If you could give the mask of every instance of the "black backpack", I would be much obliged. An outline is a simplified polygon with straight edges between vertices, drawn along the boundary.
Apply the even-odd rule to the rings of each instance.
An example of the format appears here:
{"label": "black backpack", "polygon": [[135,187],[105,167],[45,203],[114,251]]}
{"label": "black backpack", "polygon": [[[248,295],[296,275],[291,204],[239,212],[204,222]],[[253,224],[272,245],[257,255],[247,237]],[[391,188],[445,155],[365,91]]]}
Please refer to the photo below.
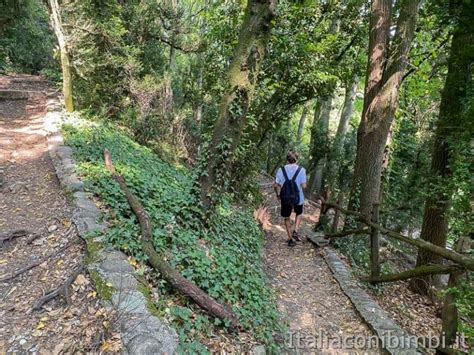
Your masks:
{"label": "black backpack", "polygon": [[280,192],[280,196],[282,204],[287,205],[298,205],[300,202],[300,196],[298,187],[296,183],[296,179],[301,169],[300,165],[291,179],[289,179],[286,171],[283,165],[281,169],[284,176],[285,180],[282,187]]}

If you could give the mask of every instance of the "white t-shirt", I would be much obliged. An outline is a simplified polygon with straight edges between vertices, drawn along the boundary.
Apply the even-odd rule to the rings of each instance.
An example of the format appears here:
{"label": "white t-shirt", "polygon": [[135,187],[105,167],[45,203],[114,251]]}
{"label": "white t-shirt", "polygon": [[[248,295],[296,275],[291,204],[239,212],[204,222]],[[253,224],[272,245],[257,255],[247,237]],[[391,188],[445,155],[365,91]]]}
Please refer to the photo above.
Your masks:
{"label": "white t-shirt", "polygon": [[[302,167],[298,175],[295,180],[299,190],[300,200],[300,205],[304,203],[304,194],[301,185],[306,183],[306,173],[305,168]],[[291,180],[299,166],[296,164],[288,164],[284,166],[286,172],[289,179]],[[277,171],[275,182],[281,186],[283,186],[285,179],[281,167]]]}

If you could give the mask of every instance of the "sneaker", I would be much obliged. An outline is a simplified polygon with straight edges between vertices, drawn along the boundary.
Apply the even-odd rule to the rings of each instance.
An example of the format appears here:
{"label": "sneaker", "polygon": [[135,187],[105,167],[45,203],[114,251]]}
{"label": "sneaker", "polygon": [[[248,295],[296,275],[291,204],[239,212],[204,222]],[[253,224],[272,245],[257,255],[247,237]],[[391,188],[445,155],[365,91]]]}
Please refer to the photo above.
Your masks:
{"label": "sneaker", "polygon": [[289,239],[287,243],[289,247],[292,247],[296,245],[296,243],[293,239]]}
{"label": "sneaker", "polygon": [[302,240],[297,231],[293,231],[293,232],[292,236],[294,240],[299,241],[301,241]]}

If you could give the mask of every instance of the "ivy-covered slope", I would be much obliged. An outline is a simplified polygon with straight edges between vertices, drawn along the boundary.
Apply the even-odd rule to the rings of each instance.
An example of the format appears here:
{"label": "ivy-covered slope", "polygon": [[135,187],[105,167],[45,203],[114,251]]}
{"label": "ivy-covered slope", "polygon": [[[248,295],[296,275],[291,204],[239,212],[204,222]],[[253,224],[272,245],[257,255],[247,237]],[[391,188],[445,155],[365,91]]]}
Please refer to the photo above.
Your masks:
{"label": "ivy-covered slope", "polygon": [[[66,143],[74,149],[75,158],[88,190],[97,195],[108,211],[109,228],[106,235],[106,240],[144,265],[145,257],[139,242],[139,228],[137,220],[119,187],[105,169],[102,156],[103,149],[107,148],[111,153],[117,171],[124,176],[129,187],[140,199],[153,221],[153,235],[155,248],[165,255],[170,264],[212,296],[231,305],[238,317],[239,323],[254,336],[257,341],[271,345],[279,327],[274,297],[266,285],[262,264],[263,235],[249,212],[234,208],[229,204],[222,204],[212,219],[210,227],[206,228],[201,224],[196,199],[192,191],[192,177],[186,169],[173,166],[162,160],[149,149],[136,143],[115,127],[108,127],[101,125],[76,125],[63,127]],[[197,310],[191,301],[175,294],[156,273],[152,271],[151,279],[161,293],[156,306],[161,315],[170,319],[178,330],[182,343],[201,348],[199,341],[214,332],[219,324],[219,320],[211,320],[204,312]]]}

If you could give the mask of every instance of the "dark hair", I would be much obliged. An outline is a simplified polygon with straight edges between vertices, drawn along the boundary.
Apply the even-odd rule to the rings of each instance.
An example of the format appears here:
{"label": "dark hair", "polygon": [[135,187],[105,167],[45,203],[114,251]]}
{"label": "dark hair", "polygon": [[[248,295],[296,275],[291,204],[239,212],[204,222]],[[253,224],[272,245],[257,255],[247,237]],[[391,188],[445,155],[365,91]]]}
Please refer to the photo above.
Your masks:
{"label": "dark hair", "polygon": [[287,161],[291,164],[296,163],[296,162],[298,159],[298,154],[296,152],[290,151],[289,151],[287,155]]}

